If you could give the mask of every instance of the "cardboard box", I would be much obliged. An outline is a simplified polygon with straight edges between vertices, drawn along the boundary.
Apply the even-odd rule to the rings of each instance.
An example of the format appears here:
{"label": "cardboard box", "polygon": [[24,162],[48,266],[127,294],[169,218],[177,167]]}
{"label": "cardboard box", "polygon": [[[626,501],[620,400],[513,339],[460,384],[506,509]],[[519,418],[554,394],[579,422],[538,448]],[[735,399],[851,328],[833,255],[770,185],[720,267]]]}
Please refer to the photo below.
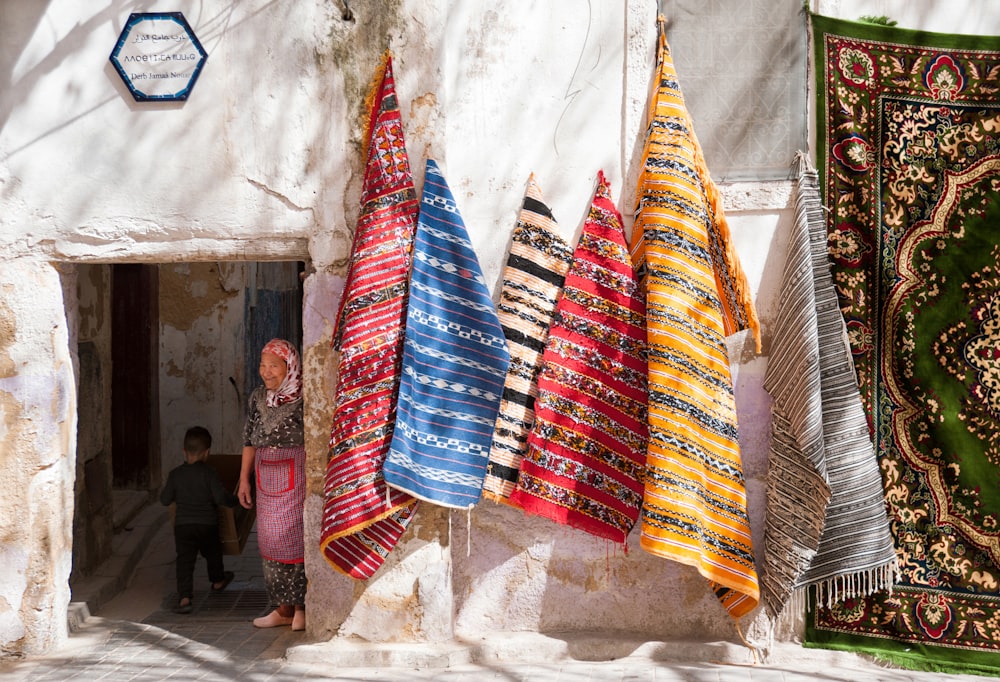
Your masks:
{"label": "cardboard box", "polygon": [[241,555],[256,519],[255,508],[247,509],[239,505],[233,508],[220,507],[218,510],[220,538],[223,548],[223,555]]}
{"label": "cardboard box", "polygon": [[[238,504],[234,508],[218,507],[219,533],[224,555],[241,555],[256,519],[256,508],[246,509]],[[220,454],[210,454],[207,461],[209,465],[214,467],[219,474],[224,487],[236,494],[239,482],[239,476],[242,459],[242,455]],[[173,524],[176,504],[170,504],[171,523]]]}
{"label": "cardboard box", "polygon": [[[219,507],[218,512],[220,535],[224,555],[240,555],[247,541],[256,519],[256,508],[246,509],[238,504],[234,508]],[[238,489],[242,455],[238,454],[210,454],[208,458],[208,464],[216,468],[222,480],[223,486],[235,494]]]}

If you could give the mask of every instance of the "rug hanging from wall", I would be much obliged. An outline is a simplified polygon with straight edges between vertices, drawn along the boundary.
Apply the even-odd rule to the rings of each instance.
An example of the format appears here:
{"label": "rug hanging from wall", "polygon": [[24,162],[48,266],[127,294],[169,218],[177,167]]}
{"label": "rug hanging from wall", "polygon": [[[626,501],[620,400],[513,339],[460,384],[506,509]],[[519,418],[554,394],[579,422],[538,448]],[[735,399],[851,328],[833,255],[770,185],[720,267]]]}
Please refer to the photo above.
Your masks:
{"label": "rug hanging from wall", "polygon": [[510,357],[503,330],[458,206],[437,162],[428,158],[415,240],[396,425],[383,469],[386,485],[447,508],[468,509],[479,501]]}
{"label": "rug hanging from wall", "polygon": [[649,375],[647,470],[642,515],[640,545],[647,552],[697,568],[732,618],[739,618],[757,607],[759,594],[737,430],[735,398],[725,337],[742,330],[753,330],[760,351],[759,326],[747,281],[731,241],[719,191],[711,178],[684,101],[661,21],[657,74],[650,102],[632,241],[632,258],[645,284]]}
{"label": "rug hanging from wall", "polygon": [[531,174],[511,240],[497,312],[511,354],[483,485],[483,498],[510,505],[510,496],[516,486],[530,430],[535,420],[535,405],[538,393],[538,375],[541,370],[542,357],[554,313],[573,254],[573,248],[559,235],[555,218],[545,201],[535,176]]}
{"label": "rug hanging from wall", "polygon": [[336,569],[356,579],[368,579],[378,570],[407,527],[418,504],[415,498],[385,485],[382,469],[394,430],[404,335],[409,272],[419,207],[412,178],[394,84],[391,56],[385,53],[369,99],[368,150],[361,196],[361,208],[353,241],[351,257],[333,337],[333,347],[340,353],[325,487],[320,546],[325,559]]}
{"label": "rug hanging from wall", "polygon": [[781,282],[777,315],[772,328],[772,341],[763,386],[772,398],[772,438],[768,464],[764,575],[762,579],[763,602],[772,616],[779,615],[796,588],[812,587],[819,602],[830,604],[843,599],[890,589],[897,575],[897,559],[889,529],[881,477],[858,388],[845,325],[830,272],[825,215],[821,205],[817,172],[801,152],[795,198],[795,213]]}
{"label": "rug hanging from wall", "polygon": [[631,261],[620,214],[611,200],[610,184],[599,171],[597,187],[559,299],[543,355],[534,420],[515,490],[510,494],[511,505],[623,545],[637,520],[642,503],[647,433],[647,375],[644,303]]}
{"label": "rug hanging from wall", "polygon": [[1000,391],[997,347],[1000,343],[1000,197],[995,190],[1000,183],[1000,38],[945,35],[813,17],[818,101],[818,158],[835,282],[848,330],[862,397],[882,473],[888,513],[902,577],[891,592],[847,599],[830,607],[811,605],[807,626],[807,645],[864,651],[915,667],[996,673],[1000,665]]}

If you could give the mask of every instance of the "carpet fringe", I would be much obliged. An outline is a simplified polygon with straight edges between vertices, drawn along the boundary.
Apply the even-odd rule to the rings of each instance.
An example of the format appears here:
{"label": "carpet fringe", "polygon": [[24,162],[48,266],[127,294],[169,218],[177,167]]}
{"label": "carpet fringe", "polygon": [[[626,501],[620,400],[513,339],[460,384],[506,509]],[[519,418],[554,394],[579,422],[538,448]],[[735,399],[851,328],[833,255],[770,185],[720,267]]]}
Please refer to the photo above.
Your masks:
{"label": "carpet fringe", "polygon": [[845,575],[837,576],[811,584],[814,589],[817,603],[825,603],[826,608],[831,608],[835,604],[847,599],[867,596],[876,592],[887,591],[891,595],[893,586],[900,578],[898,563],[894,560],[883,565]]}

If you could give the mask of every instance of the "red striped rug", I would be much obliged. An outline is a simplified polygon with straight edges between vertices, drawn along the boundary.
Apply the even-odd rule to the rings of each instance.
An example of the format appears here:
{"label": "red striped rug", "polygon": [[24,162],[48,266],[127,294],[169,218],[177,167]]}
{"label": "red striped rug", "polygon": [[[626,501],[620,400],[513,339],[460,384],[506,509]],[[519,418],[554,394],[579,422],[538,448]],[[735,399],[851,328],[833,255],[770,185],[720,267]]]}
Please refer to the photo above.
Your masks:
{"label": "red striped rug", "polygon": [[622,226],[621,217],[611,200],[610,187],[601,171],[591,208],[569,269],[548,338],[539,379],[534,424],[529,436],[517,486],[509,499],[524,510],[623,544],[637,520],[642,501],[646,443],[647,381],[645,311]]}
{"label": "red striped rug", "polygon": [[334,348],[340,351],[328,466],[325,477],[325,497],[320,544],[324,557],[336,569],[357,579],[372,577],[407,527],[417,503],[410,495],[387,487],[381,474],[394,428],[403,345],[409,273],[418,208],[394,85],[391,58],[387,52],[370,103],[368,156],[361,199],[361,211],[355,233],[351,259],[333,339]]}

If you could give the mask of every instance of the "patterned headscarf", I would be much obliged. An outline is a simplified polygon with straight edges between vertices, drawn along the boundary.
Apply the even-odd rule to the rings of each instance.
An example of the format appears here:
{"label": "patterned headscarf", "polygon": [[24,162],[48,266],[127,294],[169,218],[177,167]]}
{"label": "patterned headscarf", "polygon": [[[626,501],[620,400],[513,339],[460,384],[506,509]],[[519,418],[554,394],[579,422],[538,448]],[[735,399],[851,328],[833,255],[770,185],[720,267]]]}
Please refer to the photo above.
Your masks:
{"label": "patterned headscarf", "polygon": [[263,348],[260,354],[270,353],[284,360],[287,366],[287,372],[281,384],[276,391],[267,390],[266,402],[267,406],[272,407],[291,402],[301,398],[302,392],[302,386],[299,354],[293,344],[282,339],[272,339]]}

